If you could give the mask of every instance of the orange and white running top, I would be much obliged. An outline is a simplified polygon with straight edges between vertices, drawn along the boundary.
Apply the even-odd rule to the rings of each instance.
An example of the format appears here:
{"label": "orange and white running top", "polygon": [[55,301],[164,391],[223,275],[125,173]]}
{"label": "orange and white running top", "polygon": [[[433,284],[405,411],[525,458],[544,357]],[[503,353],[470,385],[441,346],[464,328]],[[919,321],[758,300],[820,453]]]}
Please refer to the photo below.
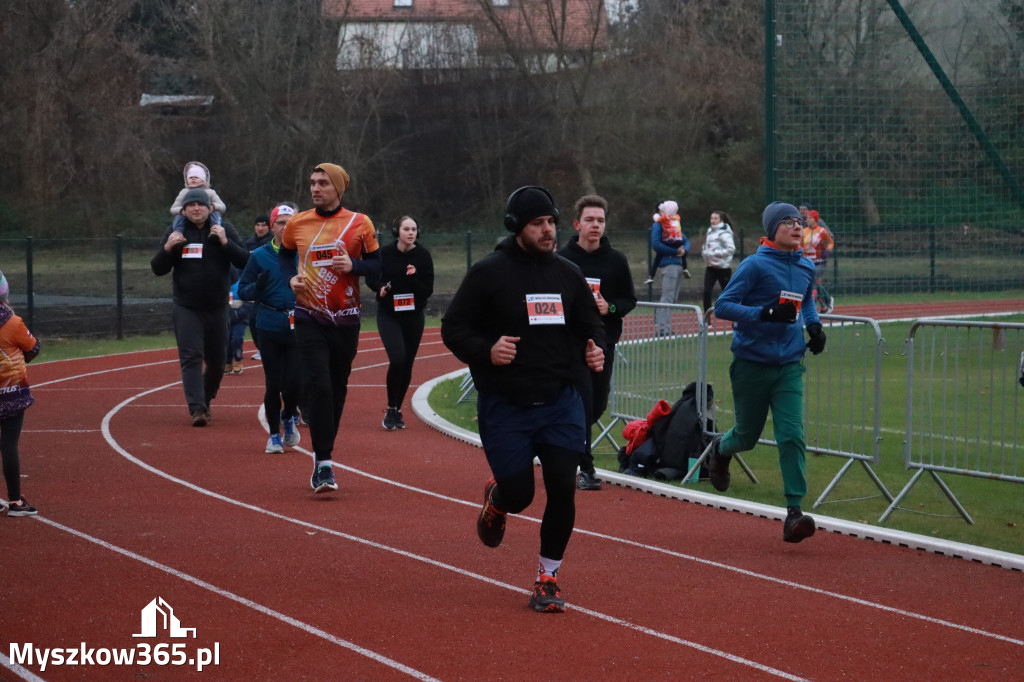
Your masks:
{"label": "orange and white running top", "polygon": [[360,307],[359,276],[355,272],[337,273],[331,267],[332,259],[344,248],[354,262],[364,255],[380,249],[373,224],[367,216],[341,208],[337,213],[325,218],[312,209],[297,214],[289,220],[282,235],[282,245],[287,249],[296,251],[298,258],[297,271],[305,277],[306,290],[296,293],[296,315],[335,325],[358,324]]}
{"label": "orange and white running top", "polygon": [[28,386],[26,363],[38,355],[39,343],[27,328],[21,318],[14,314],[5,305],[0,305],[0,419],[4,419],[26,409],[34,402]]}

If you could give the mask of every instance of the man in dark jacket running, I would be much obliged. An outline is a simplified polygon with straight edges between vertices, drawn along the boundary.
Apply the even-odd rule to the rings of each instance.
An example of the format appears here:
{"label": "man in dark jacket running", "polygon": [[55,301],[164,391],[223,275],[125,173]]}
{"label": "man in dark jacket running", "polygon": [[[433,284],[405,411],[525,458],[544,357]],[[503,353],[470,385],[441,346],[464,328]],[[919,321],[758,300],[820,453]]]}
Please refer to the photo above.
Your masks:
{"label": "man in dark jacket running", "polygon": [[538,612],[562,612],[564,607],[556,578],[575,522],[575,474],[587,439],[583,402],[573,382],[584,364],[594,372],[603,369],[605,334],[594,298],[578,268],[555,254],[555,227],[559,215],[549,191],[529,185],[514,191],[507,201],[505,227],[515,235],[501,242],[496,251],[472,266],[458,289],[442,321],[442,338],[448,349],[469,365],[478,394],[478,423],[485,454],[493,476],[486,485],[484,503],[477,521],[478,536],[486,546],[497,547],[503,538],[507,513],[521,513],[532,501],[535,492],[533,458],[541,460],[547,502],[541,523],[539,569],[529,603]]}
{"label": "man in dark jacket running", "polygon": [[603,371],[597,372],[583,371],[579,387],[584,403],[588,427],[586,449],[580,461],[580,472],[577,478],[577,487],[582,490],[601,490],[601,483],[596,476],[592,451],[592,428],[607,408],[614,361],[615,346],[622,333],[623,319],[637,304],[632,276],[626,256],[613,248],[605,234],[607,210],[607,200],[597,195],[586,195],[577,200],[573,225],[577,233],[558,254],[580,267],[593,293],[604,326],[607,344]]}

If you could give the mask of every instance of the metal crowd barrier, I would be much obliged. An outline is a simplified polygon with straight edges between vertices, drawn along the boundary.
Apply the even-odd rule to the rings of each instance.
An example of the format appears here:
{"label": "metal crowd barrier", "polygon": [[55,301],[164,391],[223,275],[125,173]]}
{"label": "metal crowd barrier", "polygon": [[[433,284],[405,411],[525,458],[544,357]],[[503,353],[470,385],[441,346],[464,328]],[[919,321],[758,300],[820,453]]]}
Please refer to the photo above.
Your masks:
{"label": "metal crowd barrier", "polygon": [[[825,352],[819,356],[805,355],[804,405],[807,452],[848,459],[812,506],[817,507],[822,504],[852,467],[858,462],[881,493],[890,502],[893,498],[872,467],[879,462],[881,382],[881,364],[884,351],[884,340],[877,322],[870,318],[822,314],[821,319],[828,338]],[[706,406],[708,386],[713,390],[713,408],[706,416],[705,433],[710,436],[724,434],[733,425],[735,412],[729,372],[731,362],[732,323],[714,317],[712,308],[708,313],[701,332],[703,361],[699,405]],[[758,481],[741,458],[736,460],[753,482]],[[706,450],[687,474],[687,480],[707,456]],[[758,443],[775,446],[775,440],[763,436]],[[767,423],[764,434],[771,433]]]}
{"label": "metal crowd barrier", "polygon": [[905,466],[917,471],[878,520],[884,523],[926,471],[964,519],[973,525],[973,520],[938,474],[945,473],[1024,483],[1024,459],[1020,454],[1024,445],[1024,388],[1018,384],[1024,348],[1024,324],[930,319],[915,321],[906,339],[907,369],[906,434],[903,450]]}

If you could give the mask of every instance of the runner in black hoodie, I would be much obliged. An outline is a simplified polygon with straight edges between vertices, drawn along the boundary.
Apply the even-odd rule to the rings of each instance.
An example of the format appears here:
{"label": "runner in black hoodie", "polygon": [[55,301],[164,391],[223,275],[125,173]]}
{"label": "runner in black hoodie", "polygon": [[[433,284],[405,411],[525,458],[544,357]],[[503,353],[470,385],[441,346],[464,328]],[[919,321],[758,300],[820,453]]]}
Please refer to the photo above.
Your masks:
{"label": "runner in black hoodie", "polygon": [[604,236],[608,201],[597,195],[586,195],[577,200],[573,225],[577,233],[558,254],[579,266],[592,290],[604,325],[607,346],[603,371],[597,372],[582,371],[578,387],[584,400],[588,424],[586,450],[581,458],[577,486],[580,490],[601,490],[601,482],[596,478],[591,439],[591,427],[596,423],[607,407],[614,361],[615,346],[621,336],[623,319],[637,304],[633,281],[626,256],[611,247],[608,238]]}
{"label": "runner in black hoodie", "polygon": [[493,253],[471,267],[442,319],[442,339],[458,358],[469,365],[478,393],[478,420],[482,444],[493,475],[485,487],[485,499],[476,527],[483,543],[494,548],[502,542],[507,514],[522,512],[534,497],[533,457],[540,459],[547,500],[540,531],[540,566],[529,604],[539,612],[560,612],[565,608],[555,579],[574,524],[575,473],[585,445],[586,426],[583,402],[573,382],[584,363],[596,372],[603,367],[605,335],[594,299],[578,268],[554,253],[557,212],[551,195],[543,188],[528,186],[514,191],[507,201],[505,227],[516,235],[503,241]]}

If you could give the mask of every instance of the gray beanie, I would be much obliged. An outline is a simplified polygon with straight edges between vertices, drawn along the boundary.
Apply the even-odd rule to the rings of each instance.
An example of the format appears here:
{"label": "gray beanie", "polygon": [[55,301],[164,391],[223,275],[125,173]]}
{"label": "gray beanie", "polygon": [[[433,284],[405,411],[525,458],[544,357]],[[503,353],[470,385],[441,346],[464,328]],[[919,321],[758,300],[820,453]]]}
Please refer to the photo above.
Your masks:
{"label": "gray beanie", "polygon": [[205,189],[197,188],[192,188],[186,192],[182,200],[182,210],[190,203],[199,203],[211,209],[211,204],[209,196]]}
{"label": "gray beanie", "polygon": [[784,219],[791,218],[801,218],[800,214],[796,207],[790,204],[776,201],[768,205],[764,210],[762,216],[762,222],[765,233],[769,240],[774,241],[778,226]]}

